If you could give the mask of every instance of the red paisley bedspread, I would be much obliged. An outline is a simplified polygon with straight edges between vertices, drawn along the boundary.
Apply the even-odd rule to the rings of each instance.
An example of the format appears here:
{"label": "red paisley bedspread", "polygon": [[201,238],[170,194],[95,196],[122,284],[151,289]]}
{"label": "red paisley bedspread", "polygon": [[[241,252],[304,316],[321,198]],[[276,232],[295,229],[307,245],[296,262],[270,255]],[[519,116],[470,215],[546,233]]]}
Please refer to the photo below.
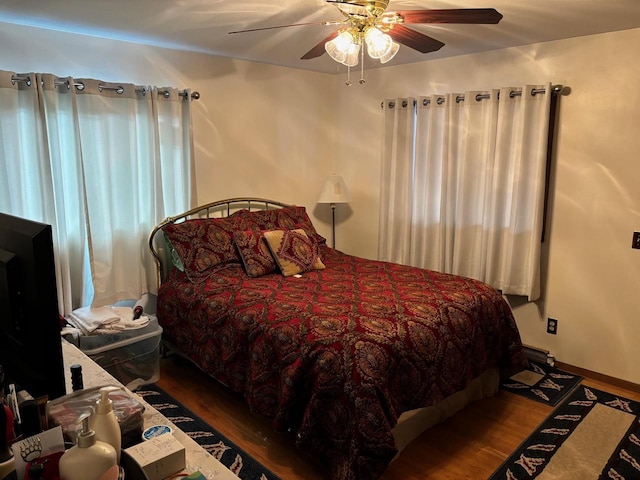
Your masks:
{"label": "red paisley bedspread", "polygon": [[401,412],[434,404],[461,389],[489,367],[500,367],[503,371],[522,369],[524,362],[520,339],[510,308],[497,291],[479,281],[390,263],[366,260],[322,247],[322,257],[327,269],[306,273],[300,278],[272,274],[250,279],[239,264],[229,266],[199,285],[189,282],[178,271],[162,285],[159,294],[158,317],[164,329],[165,337],[214,378],[244,395],[252,411],[272,419],[277,429],[295,432],[298,446],[319,457],[333,479],[377,479],[397,452],[391,432]]}

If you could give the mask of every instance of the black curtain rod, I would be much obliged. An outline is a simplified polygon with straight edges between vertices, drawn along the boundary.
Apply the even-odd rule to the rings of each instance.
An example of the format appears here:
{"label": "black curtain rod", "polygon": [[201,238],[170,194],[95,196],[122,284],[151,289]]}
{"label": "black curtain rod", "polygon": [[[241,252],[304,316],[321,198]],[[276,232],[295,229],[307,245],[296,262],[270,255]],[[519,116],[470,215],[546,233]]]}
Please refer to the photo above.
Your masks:
{"label": "black curtain rod", "polygon": [[[98,87],[100,91],[106,90],[109,91],[114,91],[121,95],[124,92],[124,88],[119,85],[108,85],[100,83]],[[12,83],[21,82],[31,85],[31,77],[28,75],[12,75]],[[63,80],[57,79],[53,82],[55,86],[69,85],[68,80]],[[136,91],[144,95],[146,95],[148,88],[139,86],[136,86]],[[80,82],[74,82],[73,84],[77,90],[83,90],[85,87],[84,83]],[[159,89],[158,93],[166,98],[170,97],[170,91]],[[191,100],[196,100],[200,98],[199,92],[195,91],[190,94]],[[183,97],[187,96],[187,90],[179,92],[179,96]]]}
{"label": "black curtain rod", "polygon": [[[551,88],[551,94],[555,96],[561,93],[563,89],[563,85],[553,85]],[[540,89],[533,89],[530,94],[533,96],[547,93],[545,88]],[[477,94],[474,100],[478,101],[490,98],[490,94]],[[521,91],[512,90],[509,94],[511,98],[522,95]],[[465,100],[465,95],[458,95],[455,99],[457,103],[461,102]],[[423,106],[427,106],[431,103],[430,99],[426,98],[422,102]],[[440,105],[445,102],[445,98],[441,97],[436,101]],[[395,106],[395,102],[391,101],[387,107],[394,108]],[[408,103],[405,99],[402,105],[405,109]],[[380,107],[384,107],[384,102],[382,102]],[[414,106],[416,105],[416,101],[414,101]],[[499,99],[499,92],[498,97]]]}

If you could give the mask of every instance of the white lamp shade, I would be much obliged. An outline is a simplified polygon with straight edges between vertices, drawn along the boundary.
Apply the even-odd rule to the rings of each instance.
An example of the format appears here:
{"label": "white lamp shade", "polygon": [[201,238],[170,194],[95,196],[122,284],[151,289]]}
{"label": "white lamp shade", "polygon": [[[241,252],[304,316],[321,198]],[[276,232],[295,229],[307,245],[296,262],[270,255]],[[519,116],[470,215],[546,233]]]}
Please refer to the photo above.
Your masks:
{"label": "white lamp shade", "polygon": [[341,176],[333,174],[327,178],[319,197],[317,203],[327,204],[350,203],[351,201],[351,196],[344,180]]}

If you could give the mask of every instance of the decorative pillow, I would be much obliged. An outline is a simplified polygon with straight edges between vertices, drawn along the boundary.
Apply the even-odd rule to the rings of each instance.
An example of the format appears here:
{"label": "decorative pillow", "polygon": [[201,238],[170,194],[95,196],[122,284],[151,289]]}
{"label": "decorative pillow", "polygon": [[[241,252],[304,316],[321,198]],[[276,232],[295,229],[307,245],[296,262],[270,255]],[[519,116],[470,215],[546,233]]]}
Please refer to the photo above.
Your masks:
{"label": "decorative pillow", "polygon": [[228,218],[195,219],[168,225],[163,228],[164,234],[175,250],[184,268],[185,273],[194,281],[198,281],[210,276],[212,268],[232,263],[239,263],[240,259],[233,243],[233,231],[244,230],[249,228],[247,221],[240,217]]}
{"label": "decorative pillow", "polygon": [[303,206],[292,206],[281,208],[255,211],[241,210],[233,214],[246,219],[254,225],[257,229],[262,230],[285,229],[290,230],[299,228],[303,229],[309,238],[313,240],[319,245],[326,245],[326,239],[318,234]]}
{"label": "decorative pillow", "polygon": [[282,273],[285,277],[307,272],[316,269],[324,269],[325,267],[319,256],[318,245],[311,239],[307,235],[303,229],[297,229],[293,230],[275,230],[265,231],[263,234],[271,252]]}
{"label": "decorative pillow", "polygon": [[247,275],[251,277],[257,277],[277,271],[277,265],[263,237],[263,233],[253,230],[246,230],[244,231],[236,231],[233,235],[234,241],[239,253]]}

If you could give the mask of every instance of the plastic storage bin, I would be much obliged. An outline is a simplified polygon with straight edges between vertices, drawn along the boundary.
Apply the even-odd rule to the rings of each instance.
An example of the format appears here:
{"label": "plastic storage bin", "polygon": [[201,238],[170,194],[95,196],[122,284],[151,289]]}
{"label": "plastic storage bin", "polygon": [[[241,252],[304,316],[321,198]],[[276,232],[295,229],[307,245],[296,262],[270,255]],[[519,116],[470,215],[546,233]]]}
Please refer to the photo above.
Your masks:
{"label": "plastic storage bin", "polygon": [[160,345],[162,330],[155,319],[150,324],[141,329],[119,333],[92,336],[80,337],[79,348],[94,361],[130,389],[134,389],[138,386],[154,383],[159,379],[160,375],[159,371]]}

